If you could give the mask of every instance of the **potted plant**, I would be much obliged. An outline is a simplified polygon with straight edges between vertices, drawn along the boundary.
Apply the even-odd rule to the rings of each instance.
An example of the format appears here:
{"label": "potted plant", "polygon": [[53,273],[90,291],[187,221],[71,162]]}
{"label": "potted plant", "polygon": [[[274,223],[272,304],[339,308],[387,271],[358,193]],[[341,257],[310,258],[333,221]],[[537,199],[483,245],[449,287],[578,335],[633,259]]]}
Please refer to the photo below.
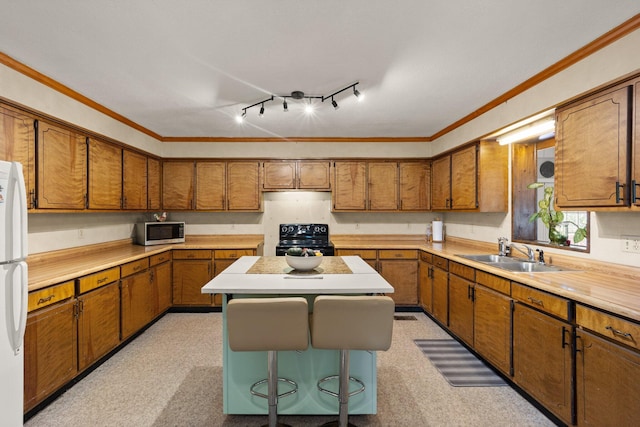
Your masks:
{"label": "potted plant", "polygon": [[[587,232],[586,228],[578,226],[575,222],[564,220],[564,215],[561,211],[553,209],[553,195],[554,189],[552,186],[544,187],[544,195],[538,204],[538,211],[533,213],[529,218],[529,222],[533,222],[537,219],[540,218],[544,225],[548,227],[549,231],[549,239],[551,243],[562,245],[567,245],[568,238],[567,225],[571,224],[575,226],[576,230],[574,234],[574,242],[577,243],[583,240],[587,237]],[[536,182],[526,186],[530,189],[537,189],[545,186],[545,183]]]}

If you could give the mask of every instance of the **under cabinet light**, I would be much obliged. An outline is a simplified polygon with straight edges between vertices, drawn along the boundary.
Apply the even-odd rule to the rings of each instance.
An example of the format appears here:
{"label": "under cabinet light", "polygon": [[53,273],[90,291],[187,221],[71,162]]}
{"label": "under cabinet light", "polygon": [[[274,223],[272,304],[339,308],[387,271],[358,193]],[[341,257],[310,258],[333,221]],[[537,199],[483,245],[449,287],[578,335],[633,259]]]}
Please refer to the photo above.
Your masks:
{"label": "under cabinet light", "polygon": [[535,137],[547,134],[555,129],[555,120],[548,120],[520,129],[512,133],[506,134],[497,138],[500,145],[505,145]]}

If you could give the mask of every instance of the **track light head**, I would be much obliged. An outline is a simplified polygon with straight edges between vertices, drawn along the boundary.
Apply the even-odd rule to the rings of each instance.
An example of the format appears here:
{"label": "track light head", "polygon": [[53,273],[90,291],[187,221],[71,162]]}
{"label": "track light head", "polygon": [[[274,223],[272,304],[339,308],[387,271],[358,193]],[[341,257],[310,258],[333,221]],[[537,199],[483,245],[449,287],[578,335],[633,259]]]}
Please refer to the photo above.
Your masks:
{"label": "track light head", "polygon": [[333,98],[332,96],[332,100],[331,102],[335,110],[339,109],[339,105],[337,103]]}
{"label": "track light head", "polygon": [[357,90],[355,86],[353,88],[353,92],[356,97],[359,101],[363,98],[361,98],[361,93]]}
{"label": "track light head", "polygon": [[286,97],[283,102],[283,108],[284,112],[288,112],[288,105],[286,99]]}
{"label": "track light head", "polygon": [[259,112],[259,116],[262,117],[264,114],[264,104],[262,104]]}

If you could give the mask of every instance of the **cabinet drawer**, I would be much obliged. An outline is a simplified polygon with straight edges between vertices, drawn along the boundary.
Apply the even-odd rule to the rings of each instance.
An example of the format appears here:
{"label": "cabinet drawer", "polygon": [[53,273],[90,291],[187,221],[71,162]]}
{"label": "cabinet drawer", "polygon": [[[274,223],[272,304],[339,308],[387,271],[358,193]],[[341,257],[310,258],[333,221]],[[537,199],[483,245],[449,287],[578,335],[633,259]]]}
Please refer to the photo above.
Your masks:
{"label": "cabinet drawer", "polygon": [[227,250],[215,250],[215,259],[237,259],[243,256],[253,256],[255,252],[251,249],[231,249]]}
{"label": "cabinet drawer", "polygon": [[419,259],[424,262],[431,263],[433,262],[433,256],[431,253],[423,252],[421,251],[419,254]]}
{"label": "cabinet drawer", "polygon": [[576,307],[576,323],[578,325],[616,341],[640,350],[640,325],[623,319],[616,316],[601,312],[578,304]]}
{"label": "cabinet drawer", "polygon": [[73,279],[66,282],[46,288],[31,292],[28,295],[28,312],[36,310],[53,304],[74,296],[75,287]]}
{"label": "cabinet drawer", "polygon": [[78,294],[82,294],[97,288],[113,282],[120,278],[120,269],[117,267],[113,267],[113,268],[105,270],[77,279],[77,284]]}
{"label": "cabinet drawer", "polygon": [[173,252],[173,259],[212,259],[212,250],[177,250]]}
{"label": "cabinet drawer", "polygon": [[339,256],[359,256],[363,259],[373,260],[377,259],[377,254],[375,249],[340,249],[337,251]]}
{"label": "cabinet drawer", "polygon": [[476,282],[486,287],[502,293],[506,295],[511,295],[511,282],[507,279],[490,274],[480,270],[476,270]]}
{"label": "cabinet drawer", "polygon": [[149,258],[144,258],[139,260],[128,263],[121,266],[121,274],[123,278],[146,270],[149,266]]}
{"label": "cabinet drawer", "polygon": [[433,265],[443,270],[448,271],[449,262],[448,259],[440,257],[440,256],[433,255]]}
{"label": "cabinet drawer", "polygon": [[564,320],[569,320],[569,300],[541,291],[540,291],[515,282],[512,285],[512,297],[517,300],[525,304],[545,312],[556,316]]}
{"label": "cabinet drawer", "polygon": [[471,281],[475,281],[475,269],[471,267],[455,262],[450,262],[449,269],[450,273],[468,280]]}
{"label": "cabinet drawer", "polygon": [[172,259],[171,251],[167,251],[160,254],[154,255],[150,257],[149,262],[149,266],[154,266],[170,260]]}
{"label": "cabinet drawer", "polygon": [[417,250],[393,250],[387,249],[389,250],[379,250],[378,255],[379,259],[417,259]]}

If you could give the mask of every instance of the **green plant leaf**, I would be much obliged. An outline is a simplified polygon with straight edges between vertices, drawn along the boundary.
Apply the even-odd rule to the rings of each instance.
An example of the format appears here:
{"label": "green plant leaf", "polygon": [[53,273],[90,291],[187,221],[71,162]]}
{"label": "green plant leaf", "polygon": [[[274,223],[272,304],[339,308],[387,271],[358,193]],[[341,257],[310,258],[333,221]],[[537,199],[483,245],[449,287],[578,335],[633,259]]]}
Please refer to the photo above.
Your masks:
{"label": "green plant leaf", "polygon": [[578,228],[574,234],[574,241],[575,243],[579,243],[580,242],[586,238],[587,233],[585,228]]}
{"label": "green plant leaf", "polygon": [[533,222],[539,217],[539,213],[538,212],[534,212],[534,213],[530,215],[528,220],[529,222]]}
{"label": "green plant leaf", "polygon": [[546,184],[539,182],[535,182],[528,185],[527,188],[531,189],[535,189],[543,187]]}

